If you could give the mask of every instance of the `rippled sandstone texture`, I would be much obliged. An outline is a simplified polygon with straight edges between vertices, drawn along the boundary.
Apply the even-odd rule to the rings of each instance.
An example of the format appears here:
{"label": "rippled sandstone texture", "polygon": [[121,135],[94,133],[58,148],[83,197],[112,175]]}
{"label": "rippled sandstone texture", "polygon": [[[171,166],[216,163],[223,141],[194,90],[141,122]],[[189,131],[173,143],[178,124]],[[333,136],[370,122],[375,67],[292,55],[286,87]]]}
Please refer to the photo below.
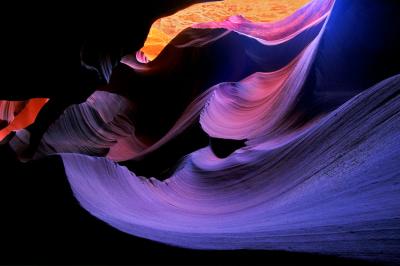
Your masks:
{"label": "rippled sandstone texture", "polygon": [[142,50],[150,60],[154,59],[163,49],[166,45],[184,29],[194,24],[199,23],[215,21],[222,21],[231,16],[240,15],[254,22],[270,22],[280,20],[291,14],[310,1],[308,0],[292,0],[288,1],[274,0],[224,0],[226,1],[206,3],[194,5],[186,9],[182,10],[171,16],[159,19],[155,22],[150,30],[148,37]]}

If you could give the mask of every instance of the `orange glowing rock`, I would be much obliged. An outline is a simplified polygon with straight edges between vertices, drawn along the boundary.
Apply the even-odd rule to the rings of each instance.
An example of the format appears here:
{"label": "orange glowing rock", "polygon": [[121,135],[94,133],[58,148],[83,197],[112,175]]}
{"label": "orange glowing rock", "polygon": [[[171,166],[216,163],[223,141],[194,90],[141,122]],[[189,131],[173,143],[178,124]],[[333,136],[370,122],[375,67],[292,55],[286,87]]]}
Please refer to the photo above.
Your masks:
{"label": "orange glowing rock", "polygon": [[13,121],[11,121],[9,125],[1,130],[0,131],[0,141],[5,137],[12,131],[13,131],[25,128],[30,125],[35,121],[37,115],[41,109],[46,103],[49,99],[41,98],[30,99],[29,101],[21,112],[17,114]]}
{"label": "orange glowing rock", "polygon": [[204,3],[194,5],[186,9],[180,11],[171,16],[159,19],[152,25],[146,41],[142,50],[149,60],[154,60],[166,45],[184,29],[191,26],[196,23],[218,21],[223,21],[234,15],[241,15],[247,19],[256,22],[270,22],[279,20],[288,16],[311,1],[309,0],[245,0],[224,0],[224,1]]}

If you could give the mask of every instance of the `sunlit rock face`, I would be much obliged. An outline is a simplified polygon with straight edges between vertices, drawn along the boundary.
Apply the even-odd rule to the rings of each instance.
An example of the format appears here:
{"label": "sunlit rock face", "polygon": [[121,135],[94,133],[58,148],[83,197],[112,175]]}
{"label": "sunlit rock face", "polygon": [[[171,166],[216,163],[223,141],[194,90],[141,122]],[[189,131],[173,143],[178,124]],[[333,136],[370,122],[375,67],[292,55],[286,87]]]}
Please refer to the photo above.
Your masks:
{"label": "sunlit rock face", "polygon": [[24,128],[28,126],[34,122],[36,117],[40,110],[45,104],[48,100],[44,98],[37,98],[26,101],[0,101],[0,141],[8,135],[12,131],[18,130]]}
{"label": "sunlit rock face", "polygon": [[221,21],[225,20],[231,16],[240,15],[254,22],[270,22],[280,20],[291,14],[309,2],[311,0],[291,0],[287,1],[275,0],[223,0],[225,1],[205,3],[194,5],[186,9],[182,10],[171,16],[159,19],[155,22],[151,28],[147,39],[142,50],[150,61],[154,59],[163,49],[166,45],[184,29],[198,23],[217,21]]}

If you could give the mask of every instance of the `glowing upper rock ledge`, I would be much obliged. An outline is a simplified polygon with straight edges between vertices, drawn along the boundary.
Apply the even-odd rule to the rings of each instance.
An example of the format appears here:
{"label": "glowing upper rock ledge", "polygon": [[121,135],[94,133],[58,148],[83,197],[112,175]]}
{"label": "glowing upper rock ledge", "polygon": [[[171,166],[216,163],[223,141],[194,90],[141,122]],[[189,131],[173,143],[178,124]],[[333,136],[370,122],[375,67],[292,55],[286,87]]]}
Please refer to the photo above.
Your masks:
{"label": "glowing upper rock ledge", "polygon": [[289,0],[285,1],[277,0],[249,0],[245,1],[239,0],[225,0],[222,1],[197,4],[178,12],[171,16],[159,19],[152,25],[146,41],[142,50],[148,59],[152,60],[156,58],[166,45],[184,29],[198,23],[223,21],[232,16],[240,15],[254,22],[270,22],[280,20],[288,16],[306,4],[311,0]]}

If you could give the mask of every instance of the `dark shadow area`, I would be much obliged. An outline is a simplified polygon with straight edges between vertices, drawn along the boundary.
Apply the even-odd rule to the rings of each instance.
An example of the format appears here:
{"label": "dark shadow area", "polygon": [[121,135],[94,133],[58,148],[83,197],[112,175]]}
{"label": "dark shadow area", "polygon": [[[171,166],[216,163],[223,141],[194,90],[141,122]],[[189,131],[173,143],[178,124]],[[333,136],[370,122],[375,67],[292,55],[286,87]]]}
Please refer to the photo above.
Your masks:
{"label": "dark shadow area", "polygon": [[398,51],[400,46],[400,2],[395,0],[337,0],[323,36],[312,67],[297,105],[293,108],[295,112],[301,112],[304,116],[302,121],[307,121],[319,114],[333,110],[359,93],[388,78],[400,73],[400,55]]}

